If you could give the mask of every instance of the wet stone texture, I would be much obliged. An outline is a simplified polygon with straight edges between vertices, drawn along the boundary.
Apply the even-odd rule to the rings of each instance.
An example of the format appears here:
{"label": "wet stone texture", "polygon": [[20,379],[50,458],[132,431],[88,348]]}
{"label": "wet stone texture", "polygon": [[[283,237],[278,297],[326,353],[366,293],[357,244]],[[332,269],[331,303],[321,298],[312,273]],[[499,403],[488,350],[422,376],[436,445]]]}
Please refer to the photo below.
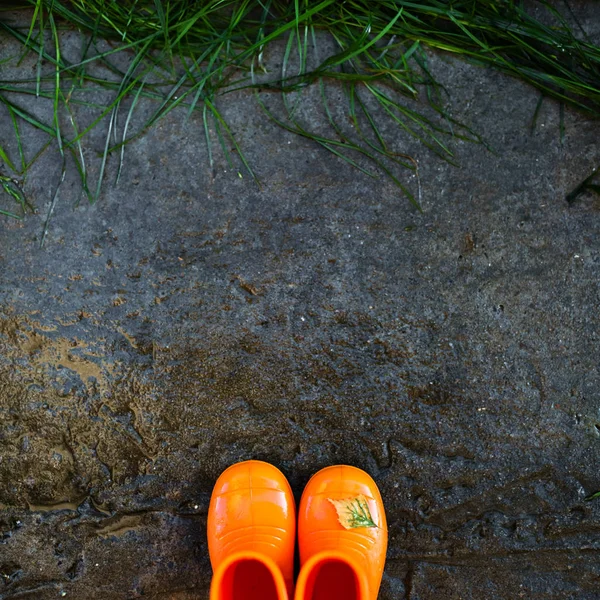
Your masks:
{"label": "wet stone texture", "polygon": [[[529,131],[538,93],[506,77],[442,58],[435,63],[451,94],[457,115],[483,134],[496,153],[466,142],[453,145],[462,168],[450,166],[397,134],[398,148],[415,152],[420,164],[423,213],[417,212],[390,181],[365,177],[327,152],[270,124],[247,95],[230,96],[220,102],[263,186],[238,177],[215,145],[213,168],[209,168],[201,118],[186,123],[176,111],[128,148],[121,182],[114,184],[118,157],[109,158],[104,193],[94,207],[82,202],[75,169],[70,166],[43,249],[39,238],[61,167],[56,154],[48,150],[34,167],[24,189],[39,211],[22,222],[0,221],[0,599],[45,600],[206,599],[210,578],[205,529],[210,490],[221,471],[232,462],[257,457],[281,467],[298,498],[311,473],[329,464],[350,463],[369,471],[381,488],[388,513],[390,544],[380,600],[595,599],[600,595],[600,504],[584,497],[600,489],[599,246],[598,199],[587,195],[569,207],[564,196],[599,164],[598,125],[567,109],[564,144],[560,143],[558,105],[544,102],[535,131]],[[93,176],[106,131],[97,131],[85,146]],[[323,117],[309,101],[303,118],[318,128]],[[1,139],[13,136],[9,118],[2,112]],[[35,152],[39,139],[29,133],[26,152]]]}

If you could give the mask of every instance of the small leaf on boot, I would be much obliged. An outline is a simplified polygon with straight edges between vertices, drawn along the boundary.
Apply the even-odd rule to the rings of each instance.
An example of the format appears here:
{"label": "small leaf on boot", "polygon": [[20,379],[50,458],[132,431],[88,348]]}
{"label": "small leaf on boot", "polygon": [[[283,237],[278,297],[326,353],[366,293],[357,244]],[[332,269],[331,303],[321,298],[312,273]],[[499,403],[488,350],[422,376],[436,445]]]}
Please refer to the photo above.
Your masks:
{"label": "small leaf on boot", "polygon": [[378,528],[371,515],[367,500],[364,495],[360,495],[354,498],[339,500],[328,499],[336,510],[340,524],[347,530],[356,528],[371,527]]}

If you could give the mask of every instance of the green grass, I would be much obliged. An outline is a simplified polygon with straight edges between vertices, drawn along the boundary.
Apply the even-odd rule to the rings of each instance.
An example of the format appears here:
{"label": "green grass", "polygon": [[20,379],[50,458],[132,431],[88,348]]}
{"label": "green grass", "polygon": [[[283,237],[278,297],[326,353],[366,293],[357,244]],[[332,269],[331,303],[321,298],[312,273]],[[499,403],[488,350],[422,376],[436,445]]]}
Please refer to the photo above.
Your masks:
{"label": "green grass", "polygon": [[[18,5],[31,11],[31,26],[24,30],[11,26],[0,11],[0,35],[13,37],[36,62],[35,76],[16,81],[0,79],[0,102],[14,129],[14,138],[0,142],[0,184],[15,208],[1,213],[20,219],[31,209],[19,184],[48,145],[57,149],[63,161],[45,228],[46,232],[69,161],[75,161],[87,199],[93,203],[101,196],[109,154],[119,156],[116,178],[123,177],[126,145],[177,107],[184,119],[197,112],[202,120],[211,163],[214,155],[212,145],[218,142],[229,164],[242,176],[256,177],[233,132],[219,110],[219,96],[241,89],[254,96],[266,117],[285,129],[309,139],[371,177],[388,175],[418,209],[420,195],[407,187],[405,174],[419,174],[416,160],[397,150],[385,132],[397,127],[444,160],[455,162],[451,141],[457,138],[480,142],[481,138],[450,115],[445,91],[429,70],[428,55],[433,49],[510,74],[539,89],[541,99],[550,97],[597,118],[600,114],[600,48],[588,40],[563,1],[560,5],[542,1],[528,3],[537,16],[520,2],[503,0],[426,1],[422,2],[355,0],[133,0],[126,2],[102,0],[28,0]],[[95,183],[90,182],[81,142],[98,125],[106,134]],[[307,89],[318,90],[328,131],[312,129],[299,117]],[[82,56],[68,61],[61,50],[62,29],[75,27],[85,35]],[[95,90],[110,100],[94,107],[97,116],[85,126],[78,124],[77,113]],[[32,127],[47,136],[47,145],[30,157],[24,150],[23,138]],[[52,104],[52,118],[46,121],[26,110],[25,97]],[[153,99],[154,113],[133,130],[134,114],[142,99]],[[275,92],[281,95],[283,110],[275,112],[264,99]],[[333,88],[343,90],[344,105],[332,104],[328,92]],[[269,54],[280,51],[281,69],[271,70]],[[123,55],[132,57],[126,69],[121,67]]]}
{"label": "green grass", "polygon": [[600,167],[595,168],[591,174],[573,189],[566,197],[566,199],[570,204],[574,202],[584,193],[588,191],[600,194],[600,183],[596,183],[596,180],[600,171]]}

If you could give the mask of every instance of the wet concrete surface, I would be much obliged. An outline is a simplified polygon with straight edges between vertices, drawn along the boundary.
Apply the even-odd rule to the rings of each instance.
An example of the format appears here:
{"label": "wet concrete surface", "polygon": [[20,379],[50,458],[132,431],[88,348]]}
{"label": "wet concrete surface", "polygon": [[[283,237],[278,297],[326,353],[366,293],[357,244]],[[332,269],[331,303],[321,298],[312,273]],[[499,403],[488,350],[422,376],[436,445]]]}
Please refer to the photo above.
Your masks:
{"label": "wet concrete surface", "polygon": [[[415,152],[420,164],[423,213],[416,211],[390,181],[365,177],[327,152],[266,122],[258,107],[243,93],[220,101],[263,185],[235,175],[217,149],[212,170],[208,163],[201,120],[173,113],[128,148],[122,180],[114,186],[117,158],[110,157],[104,194],[94,207],[82,201],[75,171],[71,165],[43,249],[38,242],[61,165],[56,153],[46,152],[27,180],[24,191],[40,211],[21,222],[2,219],[0,247],[0,599],[206,599],[211,576],[204,528],[211,489],[221,471],[236,460],[267,459],[284,470],[298,499],[310,475],[327,464],[348,463],[366,469],[379,484],[387,509],[391,545],[379,600],[482,599],[592,599],[600,597],[600,504],[583,499],[600,488],[599,239],[598,200],[589,195],[568,206],[564,196],[599,164],[598,125],[567,109],[565,141],[560,143],[558,106],[545,102],[535,132],[529,128],[538,97],[535,91],[496,73],[442,59],[437,66],[453,98],[457,114],[483,134],[496,153],[466,142],[454,144],[462,168],[450,166],[397,134],[398,146]],[[91,167],[96,169],[104,131],[87,141]],[[0,132],[8,140],[13,127],[3,112]],[[30,133],[28,153],[39,141]]]}

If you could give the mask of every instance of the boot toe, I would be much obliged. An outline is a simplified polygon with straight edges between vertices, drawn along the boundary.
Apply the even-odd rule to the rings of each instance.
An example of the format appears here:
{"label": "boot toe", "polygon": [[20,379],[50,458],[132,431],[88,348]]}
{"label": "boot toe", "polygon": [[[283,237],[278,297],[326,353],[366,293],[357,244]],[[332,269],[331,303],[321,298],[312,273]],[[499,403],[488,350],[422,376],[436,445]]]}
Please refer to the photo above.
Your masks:
{"label": "boot toe", "polygon": [[364,577],[369,592],[368,600],[376,598],[382,577],[387,547],[387,523],[382,498],[375,482],[367,473],[355,467],[343,465],[324,468],[312,477],[303,493],[298,518],[298,536],[301,565],[310,564],[316,555],[326,558],[328,553],[332,556],[345,556],[349,564],[355,565],[359,577]]}
{"label": "boot toe", "polygon": [[293,584],[293,566],[296,526],[295,504],[291,489],[284,475],[275,466],[259,461],[247,461],[233,465],[224,471],[216,482],[209,506],[207,530],[210,560],[215,572],[232,555],[257,554],[277,565],[289,590]]}

